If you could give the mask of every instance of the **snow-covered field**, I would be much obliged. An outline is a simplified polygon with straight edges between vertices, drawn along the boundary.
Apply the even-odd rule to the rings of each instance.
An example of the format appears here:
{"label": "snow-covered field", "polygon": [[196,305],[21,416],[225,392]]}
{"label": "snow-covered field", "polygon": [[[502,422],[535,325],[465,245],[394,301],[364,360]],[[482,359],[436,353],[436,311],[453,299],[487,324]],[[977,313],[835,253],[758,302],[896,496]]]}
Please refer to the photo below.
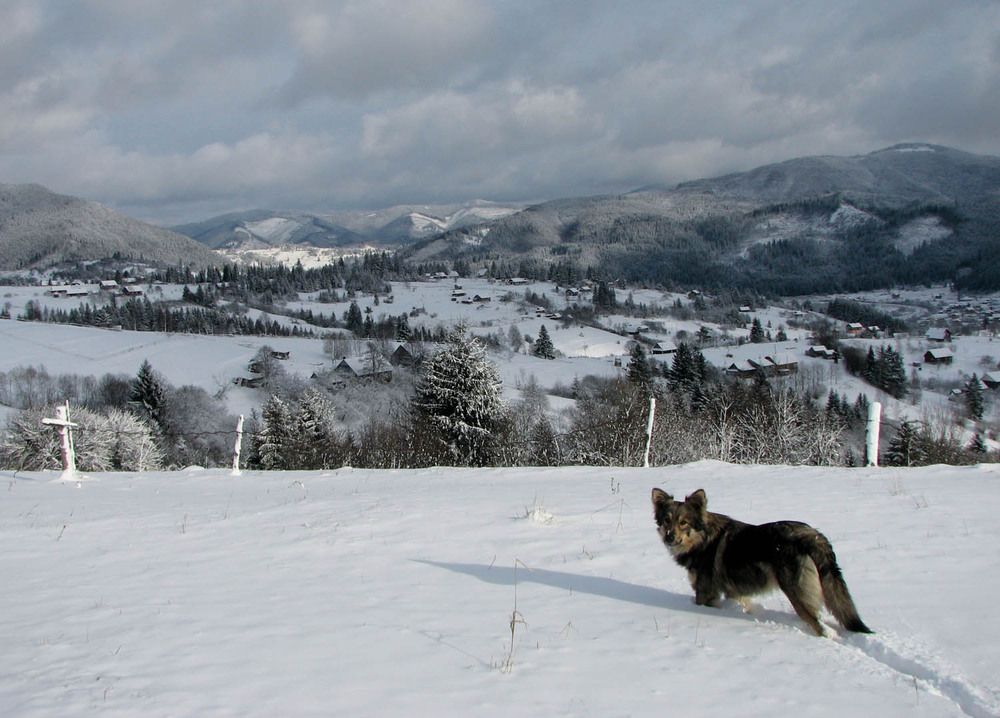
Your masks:
{"label": "snow-covered field", "polygon": [[[92,475],[80,481],[61,481],[56,474],[1,472],[0,523],[0,712],[6,717],[100,715],[145,716],[554,716],[1000,716],[1000,623],[994,601],[1000,585],[999,466],[860,469],[737,466],[706,462],[667,468],[453,469],[248,473],[193,469],[173,473]],[[717,610],[694,606],[684,571],[672,563],[653,526],[648,493],[656,485],[680,496],[704,486],[712,509],[754,522],[791,518],[809,521],[830,536],[861,614],[876,635],[848,635],[830,622],[829,637],[817,638],[798,620],[781,594],[758,599],[750,616],[730,601]]]}

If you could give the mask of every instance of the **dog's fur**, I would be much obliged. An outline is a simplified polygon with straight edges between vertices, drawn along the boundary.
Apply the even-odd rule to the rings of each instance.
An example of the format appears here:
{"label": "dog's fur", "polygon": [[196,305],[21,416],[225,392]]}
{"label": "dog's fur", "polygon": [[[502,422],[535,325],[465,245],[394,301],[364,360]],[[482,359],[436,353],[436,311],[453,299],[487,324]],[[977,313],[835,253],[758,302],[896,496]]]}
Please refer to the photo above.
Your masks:
{"label": "dog's fur", "polygon": [[819,635],[823,635],[823,627],[819,620],[819,611],[823,603],[846,630],[862,633],[872,633],[860,618],[843,577],[830,542],[823,534],[805,523],[789,521],[752,525],[707,510],[707,496],[701,488],[679,503],[657,487],[651,491],[655,518],[660,536],[676,562],[686,569],[695,594],[695,604],[717,606],[721,595],[737,600],[748,610],[748,597],[779,588],[785,593],[799,617]]}

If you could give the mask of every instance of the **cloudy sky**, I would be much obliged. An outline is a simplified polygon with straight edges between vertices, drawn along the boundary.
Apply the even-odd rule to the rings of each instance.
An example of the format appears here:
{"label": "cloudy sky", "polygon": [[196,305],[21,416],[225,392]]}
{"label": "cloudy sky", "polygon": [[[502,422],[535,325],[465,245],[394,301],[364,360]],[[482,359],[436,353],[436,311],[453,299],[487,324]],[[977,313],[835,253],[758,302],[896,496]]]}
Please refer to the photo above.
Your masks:
{"label": "cloudy sky", "polygon": [[907,140],[937,142],[973,152],[1000,155],[1000,4],[995,0],[772,1],[662,0],[420,0],[0,0],[0,183],[38,182],[53,190],[103,202],[142,219],[167,224],[248,208],[327,210],[382,207],[400,203],[449,203],[479,198],[520,201],[624,191],[652,183],[670,184],[809,154],[859,154]]}

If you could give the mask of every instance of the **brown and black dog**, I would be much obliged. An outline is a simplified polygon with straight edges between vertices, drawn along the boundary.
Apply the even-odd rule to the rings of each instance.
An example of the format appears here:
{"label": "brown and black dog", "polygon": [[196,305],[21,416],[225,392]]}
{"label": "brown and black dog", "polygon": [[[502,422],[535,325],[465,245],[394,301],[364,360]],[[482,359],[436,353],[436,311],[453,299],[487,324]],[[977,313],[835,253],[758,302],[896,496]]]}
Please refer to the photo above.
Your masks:
{"label": "brown and black dog", "polygon": [[747,524],[723,515],[707,511],[707,496],[701,488],[688,496],[684,502],[677,502],[658,487],[651,490],[655,519],[660,536],[676,562],[686,569],[695,594],[695,604],[717,606],[721,596],[738,600],[747,610],[749,597],[779,588],[785,593],[799,617],[819,635],[824,633],[818,611],[823,604],[845,629],[860,633],[873,633],[860,618],[843,577],[830,542],[822,533],[802,522],[782,521],[758,525]]}

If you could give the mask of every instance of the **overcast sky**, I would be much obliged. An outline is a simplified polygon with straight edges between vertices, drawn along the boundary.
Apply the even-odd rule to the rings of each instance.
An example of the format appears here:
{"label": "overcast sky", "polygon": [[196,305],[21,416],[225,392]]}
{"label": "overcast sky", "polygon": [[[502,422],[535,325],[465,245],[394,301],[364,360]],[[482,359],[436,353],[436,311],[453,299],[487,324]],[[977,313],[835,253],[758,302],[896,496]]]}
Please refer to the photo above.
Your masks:
{"label": "overcast sky", "polygon": [[527,201],[628,190],[651,183],[671,184],[809,154],[861,154],[905,140],[933,142],[1000,156],[1000,2],[993,0],[772,1],[660,0],[641,1],[531,0],[362,0],[0,0],[0,183],[37,182],[53,190],[106,203],[141,219],[167,224],[248,208],[328,210],[485,199]]}

